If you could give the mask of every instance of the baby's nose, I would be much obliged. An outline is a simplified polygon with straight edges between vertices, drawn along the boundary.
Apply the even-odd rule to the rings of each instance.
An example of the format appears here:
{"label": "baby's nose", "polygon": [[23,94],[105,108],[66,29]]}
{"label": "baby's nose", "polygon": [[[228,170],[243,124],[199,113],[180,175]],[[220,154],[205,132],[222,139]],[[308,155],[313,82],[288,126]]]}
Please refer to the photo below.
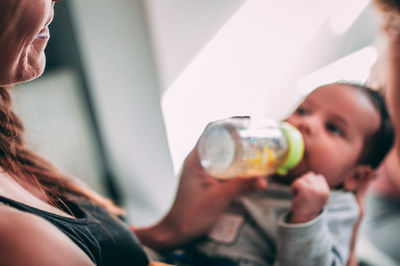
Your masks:
{"label": "baby's nose", "polygon": [[300,120],[296,126],[303,135],[311,135],[315,134],[316,130],[316,127],[312,120],[312,118],[309,118],[305,119]]}

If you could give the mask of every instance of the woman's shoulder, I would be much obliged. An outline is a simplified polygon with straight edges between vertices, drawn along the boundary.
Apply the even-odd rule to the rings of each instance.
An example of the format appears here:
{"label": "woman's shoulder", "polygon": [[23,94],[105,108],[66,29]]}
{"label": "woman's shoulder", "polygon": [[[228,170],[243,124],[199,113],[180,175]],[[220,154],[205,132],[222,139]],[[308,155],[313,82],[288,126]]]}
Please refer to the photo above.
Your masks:
{"label": "woman's shoulder", "polygon": [[[38,217],[26,212],[20,211],[16,209],[5,204],[0,203],[0,234],[3,236],[0,239],[0,244],[5,241],[9,242],[13,241],[17,241],[21,238],[28,237],[30,232],[42,228],[41,222]],[[7,239],[7,236],[15,236],[11,239]],[[27,233],[29,234],[22,234],[20,233]]]}
{"label": "woman's shoulder", "polygon": [[0,265],[94,265],[84,252],[76,245],[63,233],[53,225],[41,218],[33,214],[21,211],[4,204],[0,204]]}

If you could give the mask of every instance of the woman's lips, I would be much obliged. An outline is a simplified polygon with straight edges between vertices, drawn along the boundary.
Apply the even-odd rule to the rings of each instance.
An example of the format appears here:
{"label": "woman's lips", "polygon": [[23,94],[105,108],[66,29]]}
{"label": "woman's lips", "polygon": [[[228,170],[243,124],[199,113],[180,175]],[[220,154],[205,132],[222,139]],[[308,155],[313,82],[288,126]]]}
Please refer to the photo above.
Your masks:
{"label": "woman's lips", "polygon": [[35,38],[36,39],[48,40],[50,38],[50,34],[49,29],[47,26],[43,28],[39,33],[39,34],[36,35]]}

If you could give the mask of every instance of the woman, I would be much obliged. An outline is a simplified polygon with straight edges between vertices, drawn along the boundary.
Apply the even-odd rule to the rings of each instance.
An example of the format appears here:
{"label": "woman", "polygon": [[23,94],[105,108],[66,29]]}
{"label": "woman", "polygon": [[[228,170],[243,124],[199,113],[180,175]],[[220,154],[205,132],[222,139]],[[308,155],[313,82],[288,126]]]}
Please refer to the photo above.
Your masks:
{"label": "woman", "polygon": [[167,250],[179,247],[192,240],[203,235],[234,197],[249,191],[265,188],[266,182],[261,178],[243,180],[237,179],[224,182],[220,182],[205,174],[199,163],[195,148],[185,161],[176,199],[170,211],[158,224],[145,228],[133,228],[141,244],[129,227],[115,217],[124,213],[119,208],[76,181],[63,176],[49,163],[27,148],[23,138],[23,125],[11,108],[11,102],[9,91],[14,84],[31,80],[41,75],[45,65],[45,57],[44,50],[49,38],[48,26],[53,18],[53,6],[59,0],[1,0],[0,5],[0,216],[0,265],[147,265],[149,260],[144,251],[141,243],[157,250]]}
{"label": "woman", "polygon": [[370,185],[365,204],[365,217],[361,229],[361,235],[360,244],[363,244],[363,240],[368,239],[370,243],[381,252],[389,257],[396,264],[400,264],[400,253],[397,251],[400,244],[400,235],[398,231],[400,227],[400,104],[400,4],[400,0],[374,0],[374,3],[378,10],[381,17],[380,42],[381,48],[379,59],[375,65],[371,74],[370,81],[371,85],[384,90],[384,91],[396,131],[395,143],[392,149],[385,159],[377,173],[377,177]]}

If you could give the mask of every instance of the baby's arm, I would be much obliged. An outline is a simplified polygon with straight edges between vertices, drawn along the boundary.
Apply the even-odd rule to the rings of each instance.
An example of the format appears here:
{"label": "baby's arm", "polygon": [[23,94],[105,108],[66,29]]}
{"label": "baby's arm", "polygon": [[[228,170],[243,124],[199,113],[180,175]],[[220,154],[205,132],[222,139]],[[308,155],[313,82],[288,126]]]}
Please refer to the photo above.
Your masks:
{"label": "baby's arm", "polygon": [[291,208],[291,213],[281,217],[278,226],[277,253],[276,260],[276,265],[283,265],[287,266],[294,265],[346,265],[349,253],[352,228],[357,218],[358,211],[354,197],[350,193],[346,195],[353,204],[349,204],[349,201],[341,199],[337,203],[335,199],[330,209],[324,208],[327,202],[330,193],[328,184],[323,176],[312,173],[308,173],[292,184],[292,189],[294,196]]}
{"label": "baby's arm", "polygon": [[312,220],[318,216],[328,201],[330,190],[329,186],[326,180],[322,175],[318,175],[310,172],[297,179],[292,183],[291,188],[294,198],[292,202],[290,215],[289,220],[290,223],[304,223]]}

